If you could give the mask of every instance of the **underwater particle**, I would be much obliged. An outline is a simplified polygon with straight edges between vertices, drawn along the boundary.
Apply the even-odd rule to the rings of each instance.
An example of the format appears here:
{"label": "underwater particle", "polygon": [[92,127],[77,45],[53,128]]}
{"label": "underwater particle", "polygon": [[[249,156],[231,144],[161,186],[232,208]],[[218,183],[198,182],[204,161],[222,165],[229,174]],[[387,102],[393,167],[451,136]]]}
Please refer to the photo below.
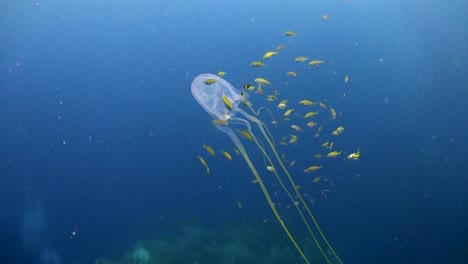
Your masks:
{"label": "underwater particle", "polygon": [[347,83],[349,82],[349,77],[347,74],[344,79],[344,82]]}
{"label": "underwater particle", "polygon": [[277,46],[276,50],[278,51],[286,47],[284,46],[286,45],[281,44]]}
{"label": "underwater particle", "polygon": [[279,54],[275,51],[268,51],[264,54],[263,59],[264,60],[266,60],[272,57],[273,56]]}
{"label": "underwater particle", "polygon": [[291,31],[287,31],[283,34],[285,34],[285,36],[296,36],[297,34],[295,32]]}
{"label": "underwater particle", "polygon": [[329,16],[328,14],[324,14],[322,17],[323,20],[328,20]]}
{"label": "underwater particle", "polygon": [[240,201],[236,200],[235,202],[237,206],[239,209],[242,208],[242,203]]}
{"label": "underwater particle", "polygon": [[325,189],[321,191],[322,197],[323,195],[325,199],[327,199],[327,195],[326,194],[331,191],[329,189]]}
{"label": "underwater particle", "polygon": [[217,80],[212,78],[209,78],[207,79],[203,82],[207,85],[211,85],[217,82]]}
{"label": "underwater particle", "polygon": [[274,166],[270,165],[268,167],[267,165],[267,170],[271,172],[274,172],[275,170]]}
{"label": "underwater particle", "polygon": [[265,64],[259,61],[254,61],[250,63],[250,66],[253,67],[264,67],[265,65]]}
{"label": "underwater particle", "polygon": [[317,66],[323,63],[325,61],[321,60],[313,60],[309,62],[309,66]]}

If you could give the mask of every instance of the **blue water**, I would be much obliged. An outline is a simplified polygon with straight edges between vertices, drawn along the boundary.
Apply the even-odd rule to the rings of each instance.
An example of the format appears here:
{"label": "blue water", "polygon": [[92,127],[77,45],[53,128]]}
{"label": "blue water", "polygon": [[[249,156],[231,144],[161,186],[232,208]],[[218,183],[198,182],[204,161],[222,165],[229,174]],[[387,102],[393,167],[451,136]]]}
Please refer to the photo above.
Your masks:
{"label": "blue water", "polygon": [[[468,263],[468,247],[468,5],[466,1],[276,1],[242,1],[227,3],[220,1],[19,1],[0,1],[0,247],[0,263],[91,263],[101,257],[119,260],[141,240],[160,239],[172,235],[181,223],[195,222],[211,230],[223,227],[226,223],[252,219],[274,219],[258,187],[251,184],[251,171],[237,155],[232,162],[209,156],[201,146],[207,144],[233,152],[233,145],[227,136],[211,125],[209,116],[192,97],[189,85],[198,74],[226,71],[225,79],[238,88],[262,74],[280,84],[285,77],[271,74],[287,64],[300,75],[287,87],[276,87],[293,102],[309,97],[333,104],[343,115],[340,120],[346,129],[338,145],[349,153],[360,147],[362,157],[356,162],[334,162],[329,176],[335,184],[326,199],[319,195],[314,210],[322,226],[344,263]],[[257,71],[248,64],[281,43],[287,45],[279,56],[270,59],[272,65]],[[296,65],[289,59],[300,55],[322,59],[326,62],[313,69]],[[298,144],[287,153],[303,160],[315,153],[307,144]],[[255,106],[267,105],[276,111],[276,106],[257,95],[251,95]],[[204,155],[213,173],[207,176],[196,155]],[[299,35],[290,39],[284,36],[285,30],[295,30]],[[285,240],[284,233],[275,225],[278,240]],[[294,172],[299,180],[305,177],[299,168]],[[350,75],[350,83],[343,84],[344,75]],[[328,21],[322,21],[322,14],[330,14]],[[254,158],[262,166],[262,155]],[[280,138],[284,131],[272,132]],[[239,209],[235,201],[243,201]]]}

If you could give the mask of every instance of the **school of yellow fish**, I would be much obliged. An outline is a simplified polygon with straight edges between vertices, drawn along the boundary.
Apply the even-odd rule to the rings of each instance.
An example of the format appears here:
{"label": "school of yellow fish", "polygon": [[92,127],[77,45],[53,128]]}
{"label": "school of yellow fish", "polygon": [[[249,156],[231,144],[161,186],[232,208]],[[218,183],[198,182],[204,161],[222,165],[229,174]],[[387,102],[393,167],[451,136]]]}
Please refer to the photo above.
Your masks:
{"label": "school of yellow fish", "polygon": [[[282,127],[278,133],[272,130],[272,134],[283,133],[285,127],[289,128],[290,132],[278,139],[277,145],[282,147],[284,152],[291,153],[287,148],[299,145],[303,138],[309,140],[314,137],[318,146],[303,146],[310,148],[311,156],[302,156],[290,161],[286,158],[286,154],[282,153],[283,161],[293,167],[299,159],[302,163],[309,162],[301,170],[302,174],[293,173],[296,177],[308,177],[309,180],[302,181],[305,185],[308,181],[315,186],[322,184],[320,191],[315,192],[325,200],[334,184],[330,177],[323,176],[328,164],[336,164],[333,160],[342,160],[355,161],[360,158],[360,152],[358,147],[356,152],[346,152],[335,145],[346,129],[339,119],[343,114],[330,105],[327,100],[313,100],[312,96],[317,92],[317,88],[310,92],[307,97],[297,101],[286,98],[279,98],[288,94],[281,90],[288,85],[288,90],[293,90],[295,84],[286,82],[287,77],[291,82],[299,78],[299,74],[305,76],[314,69],[307,70],[307,68],[326,67],[326,59],[312,58],[304,56],[298,56],[290,59],[298,66],[305,65],[304,70],[291,71],[293,64],[283,71],[284,76],[270,76],[263,70],[262,75],[244,84],[242,88],[247,92],[251,92],[261,96],[265,94],[267,104],[279,101],[275,106],[260,105],[274,110],[273,115],[276,116],[271,123]],[[282,56],[282,50],[288,48],[284,45],[279,43],[274,50],[267,50],[260,59],[250,62],[249,67],[254,68],[264,68],[267,63],[274,63],[277,57]],[[242,130],[236,129],[237,133],[248,142],[253,141],[252,136],[248,130]],[[233,161],[233,157],[228,151],[219,149],[223,159],[229,162]],[[205,143],[203,147],[209,156],[216,157],[215,149]],[[210,174],[210,169],[206,160],[199,154],[199,159],[207,174]],[[223,101],[226,108],[233,110],[232,103],[223,95]],[[313,206],[318,198],[303,192],[304,196],[309,197],[309,201]],[[227,120],[213,120],[214,125],[228,125]],[[293,31],[285,31],[284,36],[293,38],[298,34]],[[205,79],[204,84],[209,85],[216,83],[216,79]],[[275,168],[271,165],[264,164],[268,172],[274,172]],[[346,74],[344,78],[344,84],[348,84],[350,75]],[[235,203],[238,208],[242,208],[242,203],[236,199]],[[225,76],[227,72],[219,71],[217,75],[221,77]],[[244,100],[243,105],[252,106],[251,101]],[[321,19],[326,20],[330,17],[326,13]],[[240,151],[234,147],[234,152],[240,156]],[[346,98],[346,94],[342,93],[341,99]],[[254,178],[251,183],[258,183]],[[257,105],[260,99],[256,98]],[[263,117],[264,123],[268,123]],[[299,189],[303,186],[295,186]],[[308,62],[308,66],[303,62]],[[318,162],[324,158],[323,162]],[[299,87],[303,91],[303,87]]]}

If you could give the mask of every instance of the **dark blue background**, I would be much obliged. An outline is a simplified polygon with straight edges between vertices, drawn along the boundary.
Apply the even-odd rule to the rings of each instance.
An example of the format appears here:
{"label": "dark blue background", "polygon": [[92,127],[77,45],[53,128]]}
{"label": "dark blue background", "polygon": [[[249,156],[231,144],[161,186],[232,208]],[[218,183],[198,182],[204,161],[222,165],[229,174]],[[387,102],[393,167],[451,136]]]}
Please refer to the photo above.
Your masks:
{"label": "dark blue background", "polygon": [[[193,98],[189,90],[193,78],[201,73],[227,71],[226,79],[237,87],[259,75],[247,65],[282,42],[288,46],[283,52],[291,57],[306,54],[326,59],[327,63],[316,69],[311,77],[296,80],[297,89],[288,91],[291,98],[311,97],[333,103],[342,112],[345,128],[341,146],[351,152],[359,145],[362,155],[360,162],[338,164],[341,177],[335,180],[335,190],[317,206],[320,222],[337,247],[345,263],[462,263],[468,261],[468,200],[468,137],[467,2],[462,0],[446,1],[311,1],[241,1],[230,3],[219,1],[20,1],[0,2],[0,242],[2,263],[37,263],[37,255],[28,253],[21,238],[22,222],[30,207],[37,203],[46,213],[48,230],[43,242],[56,250],[66,263],[90,263],[99,256],[121,254],[137,240],[154,238],[169,232],[176,223],[192,220],[215,226],[235,217],[271,216],[258,188],[249,184],[251,171],[238,159],[231,163],[209,160],[214,176],[205,176],[196,156],[204,151],[201,145],[209,144],[217,148],[233,149],[228,137],[211,126],[209,117]],[[299,33],[292,44],[286,42],[283,32],[290,29]],[[233,200],[244,199],[244,211],[237,210]],[[346,100],[338,100],[344,88],[348,96]],[[343,77],[350,75],[350,82],[343,88]],[[296,153],[310,153],[298,145]],[[322,22],[321,15],[330,14],[329,20]],[[79,233],[71,239],[69,234],[77,228]],[[277,62],[288,63],[283,56]]]}

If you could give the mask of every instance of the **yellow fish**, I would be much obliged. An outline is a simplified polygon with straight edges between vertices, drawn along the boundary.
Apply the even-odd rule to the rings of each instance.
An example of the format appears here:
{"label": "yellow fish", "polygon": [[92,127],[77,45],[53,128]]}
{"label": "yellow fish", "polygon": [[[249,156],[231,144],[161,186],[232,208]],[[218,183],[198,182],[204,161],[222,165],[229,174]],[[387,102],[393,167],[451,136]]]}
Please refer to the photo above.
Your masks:
{"label": "yellow fish", "polygon": [[336,136],[340,134],[344,131],[344,127],[342,126],[338,127],[334,132],[333,130],[332,135]]}
{"label": "yellow fish", "polygon": [[210,170],[206,162],[203,157],[202,157],[198,155],[198,157],[201,163],[206,169],[208,175],[210,174]]}
{"label": "yellow fish", "polygon": [[357,151],[358,152],[352,153],[349,155],[347,157],[348,160],[358,160],[360,158],[360,154],[359,147]]}
{"label": "yellow fish", "polygon": [[270,84],[272,83],[267,80],[263,78],[259,78],[261,77],[257,78],[254,80],[257,84],[261,85],[265,84],[266,85],[272,85]]}
{"label": "yellow fish", "polygon": [[203,146],[210,155],[215,156],[215,152],[211,146],[207,145],[204,144]]}
{"label": "yellow fish", "polygon": [[219,71],[217,75],[221,77],[223,77],[226,73],[223,71]]}
{"label": "yellow fish", "polygon": [[217,80],[212,78],[209,78],[207,79],[203,82],[207,85],[211,85],[217,82]]}
{"label": "yellow fish", "polygon": [[298,76],[296,72],[290,71],[286,72],[287,75],[291,77],[296,78]]}
{"label": "yellow fish", "polygon": [[247,140],[252,141],[253,139],[252,135],[248,132],[250,131],[244,130],[240,130],[242,131],[239,131],[243,137],[245,137]]}
{"label": "yellow fish", "polygon": [[228,96],[222,95],[222,98],[225,106],[228,110],[232,110],[233,108],[233,106],[229,99],[226,97]]}
{"label": "yellow fish", "polygon": [[318,124],[312,121],[311,121],[306,124],[308,128],[309,127],[313,127],[317,125]]}
{"label": "yellow fish", "polygon": [[292,144],[297,143],[298,139],[298,136],[296,135],[291,134],[289,144]]}
{"label": "yellow fish", "polygon": [[253,91],[255,88],[256,87],[250,84],[245,84],[244,83],[243,88],[249,91]]}
{"label": "yellow fish", "polygon": [[221,150],[221,151],[225,158],[231,161],[232,161],[232,156],[227,151]]}
{"label": "yellow fish", "polygon": [[235,153],[238,155],[240,155],[240,151],[236,148],[234,148]]}
{"label": "yellow fish", "polygon": [[349,79],[349,77],[347,74],[344,79],[344,82],[347,83],[348,83]]}
{"label": "yellow fish", "polygon": [[305,99],[306,100],[301,100],[299,103],[300,105],[307,106],[315,105],[317,103],[312,102],[311,100]]}
{"label": "yellow fish", "polygon": [[327,107],[324,103],[320,102],[319,101],[319,106],[324,109],[327,109]]}
{"label": "yellow fish", "polygon": [[322,177],[323,176],[318,176],[313,179],[313,183],[318,183]]}
{"label": "yellow fish", "polygon": [[332,118],[332,119],[336,119],[337,113],[336,115],[336,110],[334,108],[330,107],[330,111]]}
{"label": "yellow fish", "polygon": [[313,156],[318,159],[320,159],[324,156],[322,154],[318,153],[316,154],[313,155]]}
{"label": "yellow fish", "polygon": [[296,132],[300,131],[304,131],[297,125],[291,125],[291,128],[295,130]]}
{"label": "yellow fish", "polygon": [[285,34],[285,36],[296,36],[297,34],[295,32],[291,31],[287,31],[283,34]]}
{"label": "yellow fish", "polygon": [[267,165],[267,170],[271,172],[274,172],[275,170],[274,166],[270,165],[268,167]]}
{"label": "yellow fish", "polygon": [[328,159],[329,158],[333,158],[339,156],[341,153],[341,151],[333,151],[327,154]]}
{"label": "yellow fish", "polygon": [[277,107],[277,108],[281,109],[285,109],[287,106],[287,101],[289,100],[281,100]]}
{"label": "yellow fish", "polygon": [[265,65],[265,64],[259,61],[253,61],[250,65],[253,67],[264,67]]}
{"label": "yellow fish", "polygon": [[308,58],[303,56],[298,56],[300,57],[296,57],[294,61],[297,62],[301,62],[299,63],[304,62],[308,60]]}
{"label": "yellow fish", "polygon": [[284,119],[289,119],[289,117],[294,110],[295,109],[290,109],[286,111],[283,116]]}
{"label": "yellow fish", "polygon": [[266,60],[272,57],[273,56],[279,54],[275,51],[269,51],[265,53],[263,57],[263,60]]}
{"label": "yellow fish", "polygon": [[261,85],[259,85],[257,91],[258,94],[263,95],[264,93],[263,89]]}
{"label": "yellow fish", "polygon": [[309,66],[316,66],[321,64],[325,61],[321,60],[313,60],[309,62]]}
{"label": "yellow fish", "polygon": [[277,96],[273,94],[274,95],[267,95],[267,101],[271,102],[277,100]]}
{"label": "yellow fish", "polygon": [[311,118],[317,115],[318,113],[318,111],[314,111],[316,112],[309,112],[305,114],[305,118]]}
{"label": "yellow fish", "polygon": [[318,166],[315,165],[311,166],[304,170],[304,173],[310,173],[310,172],[318,170],[322,168],[322,165]]}
{"label": "yellow fish", "polygon": [[229,125],[229,123],[227,119],[214,119],[213,121],[212,119],[212,123],[215,125],[218,125],[225,126]]}
{"label": "yellow fish", "polygon": [[281,44],[279,45],[278,45],[276,50],[278,51],[286,47],[284,46],[286,45]]}

